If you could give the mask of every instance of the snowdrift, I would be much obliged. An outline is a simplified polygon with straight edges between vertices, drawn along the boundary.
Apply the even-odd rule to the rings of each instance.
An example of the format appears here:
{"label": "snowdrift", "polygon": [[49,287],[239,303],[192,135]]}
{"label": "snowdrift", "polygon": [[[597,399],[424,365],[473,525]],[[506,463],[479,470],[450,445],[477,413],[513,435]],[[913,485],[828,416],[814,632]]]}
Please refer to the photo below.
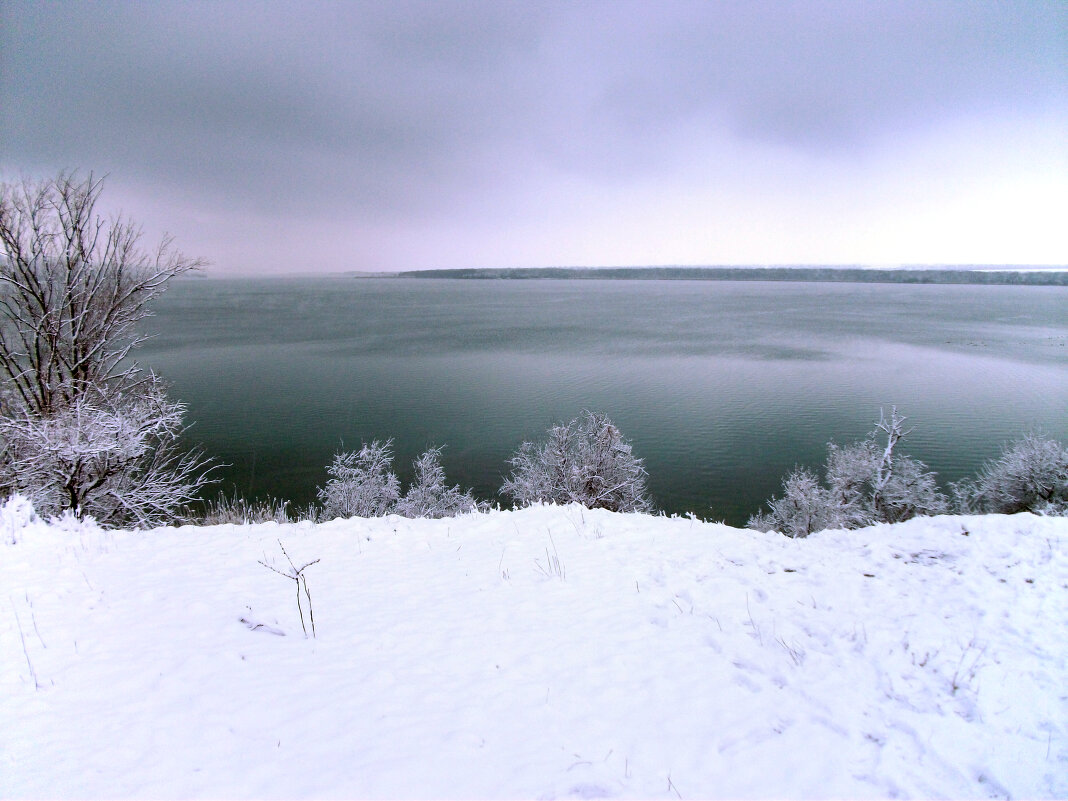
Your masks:
{"label": "snowdrift", "polygon": [[[942,517],[796,540],[697,521],[549,506],[431,521],[388,518],[310,524],[165,528],[146,532],[107,531],[68,519],[45,524],[16,499],[0,510],[0,789],[2,797],[707,798],[1066,797],[1068,789],[1068,519],[1030,516]],[[303,574],[307,588],[298,610],[298,583],[263,566],[291,570],[280,544]]]}

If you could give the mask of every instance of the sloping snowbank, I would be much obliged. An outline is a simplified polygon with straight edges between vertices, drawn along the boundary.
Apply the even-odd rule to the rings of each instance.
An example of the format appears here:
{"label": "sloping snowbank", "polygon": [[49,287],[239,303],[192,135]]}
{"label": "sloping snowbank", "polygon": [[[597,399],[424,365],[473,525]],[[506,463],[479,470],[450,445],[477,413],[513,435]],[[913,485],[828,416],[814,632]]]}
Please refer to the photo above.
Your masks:
{"label": "sloping snowbank", "polygon": [[[106,532],[84,524],[46,525],[12,502],[0,514],[0,791],[3,797],[661,797],[1066,797],[1068,787],[1068,518],[944,517],[798,540],[692,521],[551,506],[433,521],[392,518],[308,524]],[[294,583],[258,564],[261,559],[287,570],[279,539],[296,564],[321,560],[305,570],[318,637],[303,637]]]}

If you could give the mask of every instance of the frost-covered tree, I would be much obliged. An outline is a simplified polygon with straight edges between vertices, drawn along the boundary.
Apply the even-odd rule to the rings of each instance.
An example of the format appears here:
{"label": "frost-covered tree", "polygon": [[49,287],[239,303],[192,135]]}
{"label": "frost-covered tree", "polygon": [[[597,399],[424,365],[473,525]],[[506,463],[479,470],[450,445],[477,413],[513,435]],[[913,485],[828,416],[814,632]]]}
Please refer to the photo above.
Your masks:
{"label": "frost-covered tree", "polygon": [[100,525],[150,527],[188,518],[188,509],[206,483],[205,464],[198,451],[181,449],[183,405],[167,401],[161,384],[154,378],[137,386],[130,397],[123,393],[82,393],[48,415],[35,415],[24,409],[0,416],[0,496],[18,493],[29,499],[40,514],[58,516],[65,510],[73,510],[80,516],[92,516]]}
{"label": "frost-covered tree", "polygon": [[85,395],[110,390],[124,391],[141,379],[137,365],[126,359],[145,336],[136,330],[137,323],[150,315],[149,303],[163,293],[170,279],[201,267],[203,262],[188,259],[174,249],[168,237],[151,253],[141,247],[141,228],[122,217],[105,217],[96,210],[103,183],[90,174],[85,180],[67,174],[36,184],[0,184],[0,373],[5,379],[5,402],[44,417]]}
{"label": "frost-covered tree", "polygon": [[[830,442],[825,470],[825,487],[821,487],[814,473],[804,469],[795,471],[783,482],[784,496],[768,501],[769,511],[750,517],[749,527],[761,530],[776,530],[793,537],[806,536],[814,531],[830,528],[855,528],[876,523],[903,521],[919,515],[933,515],[948,511],[947,499],[938,489],[934,476],[923,463],[897,452],[898,443],[910,432],[903,429],[904,419],[894,407],[889,420],[882,414],[874,432],[864,440],[843,447]],[[878,431],[887,437],[884,445],[877,441]]]}
{"label": "frost-covered tree", "polygon": [[[886,443],[874,465],[872,476],[869,482],[870,492],[867,498],[867,522],[900,522],[919,515],[932,515],[944,513],[948,508],[945,496],[938,490],[934,474],[926,470],[926,465],[905,455],[894,453],[899,441],[913,430],[903,431],[903,424],[907,418],[900,416],[893,406],[890,420],[886,420],[882,413],[876,429],[886,434]],[[868,441],[877,437],[873,431]]]}
{"label": "frost-covered tree", "polygon": [[323,505],[323,519],[384,516],[394,511],[397,502],[400,498],[400,482],[393,470],[392,438],[384,443],[376,440],[369,444],[364,444],[359,452],[339,452],[326,472],[332,477],[318,491],[318,497]]}
{"label": "frost-covered tree", "polygon": [[1045,514],[1068,515],[1068,449],[1058,441],[1037,433],[1029,433],[1024,437],[1005,446],[999,457],[984,464],[976,479],[955,484],[952,489],[959,512],[970,512],[1011,514],[1025,511]]}
{"label": "frost-covered tree", "polygon": [[509,462],[513,470],[502,486],[501,493],[511,496],[518,505],[527,505],[538,502],[579,503],[589,508],[603,508],[619,512],[648,511],[653,507],[646,488],[646,473],[641,459],[634,456],[630,444],[605,414],[587,411],[566,425],[556,425],[549,429],[547,442],[539,444],[525,441]]}
{"label": "frost-covered tree", "polygon": [[[915,516],[941,514],[949,508],[946,499],[939,490],[934,476],[923,463],[897,452],[898,443],[910,432],[903,429],[904,418],[893,408],[890,420],[882,416],[876,428],[867,439],[844,447],[830,443],[826,469],[826,478],[834,511],[835,526],[850,528],[881,522],[900,522]],[[887,440],[882,445],[875,440],[879,430],[885,434]]]}
{"label": "frost-covered tree", "polygon": [[[40,184],[0,185],[0,411],[2,418],[0,488],[17,486],[43,504],[42,510],[70,510],[115,525],[146,525],[167,519],[204,485],[207,465],[198,455],[179,452],[184,406],[168,401],[157,377],[142,374],[129,353],[143,338],[135,326],[150,313],[148,304],[163,292],[169,279],[202,266],[174,251],[167,237],[152,253],[142,249],[140,227],[120,217],[104,217],[96,210],[103,183],[96,179],[63,175]],[[30,439],[44,437],[36,446]]]}
{"label": "frost-covered tree", "polygon": [[396,504],[396,514],[412,518],[436,518],[450,517],[477,510],[478,504],[470,490],[462,492],[458,486],[447,487],[445,472],[441,462],[441,448],[430,448],[413,462],[414,478],[406,493]]}

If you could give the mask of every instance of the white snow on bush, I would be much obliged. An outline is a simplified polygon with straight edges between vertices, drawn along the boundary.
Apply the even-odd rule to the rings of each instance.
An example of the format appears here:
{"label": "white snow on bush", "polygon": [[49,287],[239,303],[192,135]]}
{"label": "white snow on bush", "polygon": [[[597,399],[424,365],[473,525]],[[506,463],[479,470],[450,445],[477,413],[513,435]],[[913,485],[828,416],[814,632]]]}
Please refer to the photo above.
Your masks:
{"label": "white snow on bush", "polygon": [[[705,798],[1067,797],[1068,793],[1068,519],[1031,516],[938,517],[796,540],[696,521],[550,506],[437,520],[382,519],[121,532],[45,524],[11,501],[0,512],[0,665],[0,797]],[[295,583],[258,563],[290,571],[278,541],[302,571],[318,636],[304,638]]]}
{"label": "white snow on bush", "polygon": [[0,505],[0,533],[4,544],[15,544],[22,536],[24,530],[36,521],[37,517],[31,502],[20,494],[14,494]]}

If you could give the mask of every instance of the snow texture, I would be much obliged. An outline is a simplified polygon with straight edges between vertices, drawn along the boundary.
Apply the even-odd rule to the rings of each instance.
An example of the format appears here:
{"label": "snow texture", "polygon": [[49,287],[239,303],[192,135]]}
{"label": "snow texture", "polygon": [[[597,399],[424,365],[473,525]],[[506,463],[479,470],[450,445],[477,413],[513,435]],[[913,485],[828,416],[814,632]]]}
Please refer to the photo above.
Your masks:
{"label": "snow texture", "polygon": [[[852,531],[821,531],[804,540],[683,519],[551,505],[434,520],[391,517],[302,524],[165,528],[146,532],[104,531],[88,520],[43,521],[16,498],[0,509],[0,796],[66,798],[518,798],[714,798],[1067,797],[1068,793],[1068,519],[1029,515],[924,518]],[[258,563],[288,570],[278,543],[304,572],[318,637],[304,637],[292,583]]]}

